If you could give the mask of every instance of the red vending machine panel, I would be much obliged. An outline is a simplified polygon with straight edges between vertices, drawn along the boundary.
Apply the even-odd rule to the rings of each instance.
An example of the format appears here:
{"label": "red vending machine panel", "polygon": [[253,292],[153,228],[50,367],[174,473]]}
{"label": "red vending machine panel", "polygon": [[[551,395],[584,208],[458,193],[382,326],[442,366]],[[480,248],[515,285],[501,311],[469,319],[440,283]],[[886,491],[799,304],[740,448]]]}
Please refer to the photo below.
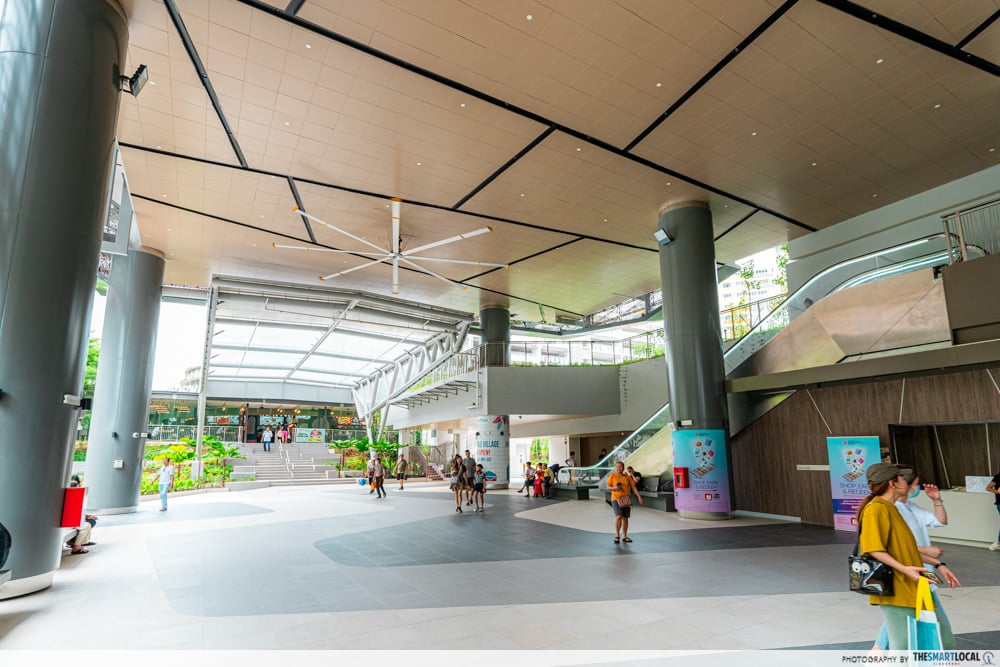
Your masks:
{"label": "red vending machine panel", "polygon": [[674,489],[685,489],[689,488],[689,469],[685,467],[674,467]]}

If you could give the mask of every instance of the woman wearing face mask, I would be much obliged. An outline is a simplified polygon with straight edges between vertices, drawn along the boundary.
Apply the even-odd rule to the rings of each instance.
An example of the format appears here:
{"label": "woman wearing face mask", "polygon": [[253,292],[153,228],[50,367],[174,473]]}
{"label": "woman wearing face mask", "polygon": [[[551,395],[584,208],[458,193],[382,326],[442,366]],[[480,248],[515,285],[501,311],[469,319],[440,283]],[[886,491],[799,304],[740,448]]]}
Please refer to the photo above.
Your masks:
{"label": "woman wearing face mask", "polygon": [[[952,588],[961,585],[957,578],[940,558],[944,550],[931,544],[927,529],[942,527],[948,524],[947,514],[938,486],[931,484],[922,485],[924,491],[933,504],[933,513],[913,503],[921,492],[920,475],[907,465],[897,464],[896,467],[908,484],[907,496],[895,501],[895,506],[913,534],[924,566],[928,570],[936,573]],[[945,614],[936,593],[937,587],[932,584],[931,589],[935,610],[940,626],[943,648],[948,649],[955,649],[955,641],[949,620]],[[889,650],[889,637],[887,625],[883,623],[873,649]]]}

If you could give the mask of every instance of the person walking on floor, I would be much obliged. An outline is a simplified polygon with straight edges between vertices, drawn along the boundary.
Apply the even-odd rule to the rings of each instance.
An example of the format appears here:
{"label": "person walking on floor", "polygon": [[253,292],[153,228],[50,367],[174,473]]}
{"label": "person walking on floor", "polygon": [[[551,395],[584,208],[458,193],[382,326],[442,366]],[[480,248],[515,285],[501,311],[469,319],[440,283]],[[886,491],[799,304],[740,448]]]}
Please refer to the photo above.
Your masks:
{"label": "person walking on floor", "polygon": [[158,485],[161,503],[160,511],[167,511],[168,507],[167,493],[174,488],[175,474],[175,469],[169,457],[165,457],[162,461],[162,466],[159,472],[159,485]]}
{"label": "person walking on floor", "polygon": [[630,513],[632,504],[631,500],[633,492],[640,505],[644,503],[635,486],[634,479],[624,471],[624,463],[620,461],[615,465],[615,471],[608,475],[607,487],[611,490],[611,505],[613,509],[615,533],[613,543],[618,545],[622,539],[626,543],[634,542],[628,534]]}
{"label": "person walking on floor", "polygon": [[[925,568],[931,572],[935,572],[952,588],[962,585],[941,558],[944,550],[931,544],[928,529],[946,526],[948,522],[948,517],[938,486],[931,484],[920,485],[920,475],[912,470],[911,466],[897,464],[909,486],[907,496],[895,502],[896,507],[913,534]],[[931,594],[937,618],[941,625],[942,644],[946,649],[955,647],[955,641],[950,622],[945,613],[936,592],[938,587],[931,583]],[[887,650],[889,646],[888,629],[883,623],[873,649]],[[911,502],[921,493],[921,485],[933,505],[933,511],[929,511]]]}
{"label": "person walking on floor", "polygon": [[535,472],[535,468],[529,460],[525,465],[524,475],[525,475],[522,487],[517,491],[520,493],[526,490],[526,497],[530,498],[534,487]]}
{"label": "person walking on floor", "polygon": [[461,494],[465,484],[466,475],[462,457],[456,453],[452,463],[450,474],[450,487],[453,491],[455,496],[456,508],[456,513],[462,513],[462,501]]}
{"label": "person walking on floor", "polygon": [[463,459],[463,463],[465,474],[466,505],[472,505],[472,491],[474,483],[474,477],[476,462],[474,458],[471,455],[469,450],[465,450],[465,456]]}
{"label": "person walking on floor", "polygon": [[263,448],[265,452],[270,452],[274,436],[274,432],[271,430],[270,426],[265,426],[265,430],[262,434],[262,440]]}
{"label": "person walking on floor", "polygon": [[472,493],[476,508],[475,511],[480,512],[484,511],[485,481],[485,473],[481,464],[477,464],[474,473],[473,480],[473,491]]}
{"label": "person walking on floor", "polygon": [[386,469],[380,456],[375,458],[374,462],[373,471],[375,490],[379,499],[384,498],[387,494],[384,488],[384,482]]}
{"label": "person walking on floor", "polygon": [[369,485],[370,491],[370,495],[375,492],[375,485],[376,487],[374,476],[375,462],[374,458],[369,458],[367,465],[367,477]]}
{"label": "person walking on floor", "polygon": [[[911,468],[901,469],[890,463],[876,463],[865,471],[870,492],[858,508],[859,534],[859,553],[868,555],[891,568],[894,596],[869,596],[869,603],[880,607],[888,634],[889,650],[908,650],[908,618],[914,617],[917,598],[917,585],[922,572],[926,572],[914,536],[895,505],[896,500],[905,499],[910,486],[905,476],[914,474]],[[947,618],[940,618],[943,640],[946,633],[951,636],[950,624],[945,631]]]}
{"label": "person walking on floor", "polygon": [[409,467],[409,463],[406,461],[405,456],[400,455],[393,472],[399,484],[399,490],[403,490]]}

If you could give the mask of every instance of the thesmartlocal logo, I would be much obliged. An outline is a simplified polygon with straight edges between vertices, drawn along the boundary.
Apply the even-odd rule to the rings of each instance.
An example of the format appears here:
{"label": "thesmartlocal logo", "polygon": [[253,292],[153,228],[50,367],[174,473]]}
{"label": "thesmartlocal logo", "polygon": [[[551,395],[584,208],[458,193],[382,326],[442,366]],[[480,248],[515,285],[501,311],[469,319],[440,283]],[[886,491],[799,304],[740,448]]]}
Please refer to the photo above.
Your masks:
{"label": "thesmartlocal logo", "polygon": [[993,651],[910,651],[911,662],[916,665],[934,665],[935,667],[967,665],[997,665]]}

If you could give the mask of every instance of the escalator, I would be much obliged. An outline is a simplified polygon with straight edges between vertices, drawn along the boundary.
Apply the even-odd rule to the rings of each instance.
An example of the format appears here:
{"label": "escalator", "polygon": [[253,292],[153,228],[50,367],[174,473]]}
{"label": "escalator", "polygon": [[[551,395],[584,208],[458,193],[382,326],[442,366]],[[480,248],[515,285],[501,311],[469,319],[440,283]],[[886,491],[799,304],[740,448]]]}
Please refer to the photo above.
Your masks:
{"label": "escalator", "polygon": [[[934,338],[941,337],[940,322],[926,316],[927,311],[943,310],[943,295],[938,294],[935,268],[948,263],[954,247],[947,247],[948,237],[940,233],[847,260],[827,269],[813,277],[786,299],[725,352],[724,360],[727,377],[795,369],[802,366],[835,364],[859,351],[886,350],[934,343]],[[560,468],[557,482],[569,485],[600,485],[619,460],[632,465],[646,476],[670,476],[672,472],[668,402],[600,461],[589,467]],[[837,322],[856,323],[866,309],[877,309],[878,314],[863,320],[871,330],[866,337],[857,331],[835,332]],[[792,344],[771,346],[764,354],[757,355],[769,341],[788,329],[797,320],[801,320],[785,334]],[[982,257],[987,253],[977,246],[966,246],[970,257]],[[906,314],[919,313],[918,324],[905,320]],[[763,410],[771,409],[781,401],[768,401]],[[885,299],[881,292],[891,294],[891,299]],[[751,418],[762,416],[759,409]],[[849,318],[836,316],[848,312]]]}

